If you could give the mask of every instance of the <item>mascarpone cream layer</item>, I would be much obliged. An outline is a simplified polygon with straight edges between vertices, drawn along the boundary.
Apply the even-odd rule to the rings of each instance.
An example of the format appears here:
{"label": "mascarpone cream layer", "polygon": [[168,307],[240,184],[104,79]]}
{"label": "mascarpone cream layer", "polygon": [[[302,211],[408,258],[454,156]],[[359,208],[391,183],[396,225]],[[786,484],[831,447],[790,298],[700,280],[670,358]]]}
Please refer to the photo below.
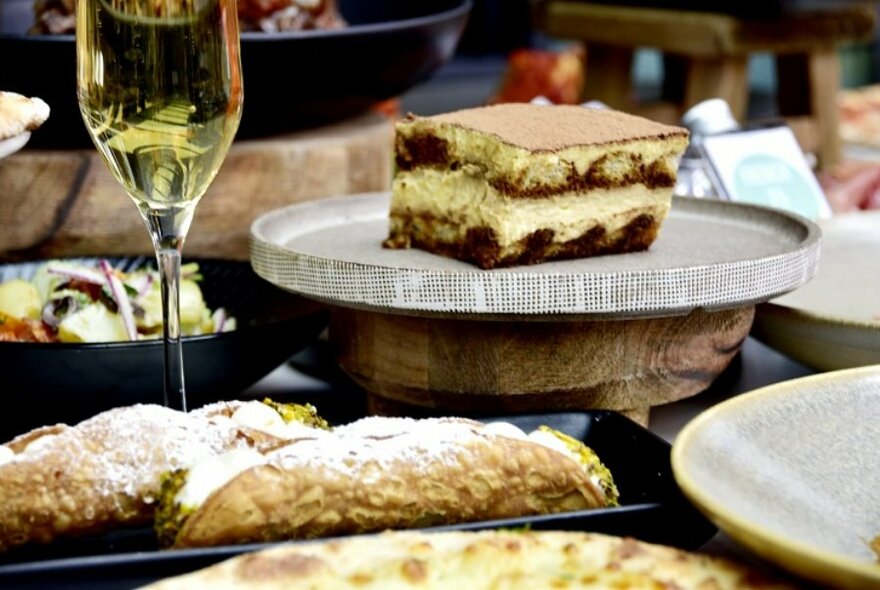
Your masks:
{"label": "mascarpone cream layer", "polygon": [[407,172],[400,172],[395,178],[392,191],[391,216],[428,216],[456,224],[461,241],[470,227],[489,227],[495,231],[499,245],[503,247],[517,242],[538,230],[551,229],[555,231],[555,241],[562,242],[577,238],[600,223],[609,234],[621,229],[639,214],[649,214],[662,224],[671,205],[672,188],[649,189],[639,184],[610,189],[596,189],[587,194],[570,192],[539,199],[520,199],[507,197],[491,187],[485,178],[473,175],[464,170],[450,171],[422,168]]}
{"label": "mascarpone cream layer", "polygon": [[573,146],[556,151],[533,151],[500,141],[498,137],[456,126],[439,125],[429,120],[418,120],[397,128],[398,137],[404,139],[415,135],[431,134],[445,141],[449,161],[472,164],[480,167],[490,182],[499,179],[511,181],[524,190],[541,186],[556,186],[567,183],[572,174],[583,176],[591,169],[612,183],[621,181],[635,172],[634,161],[648,168],[656,163],[657,168],[675,178],[680,157],[688,143],[687,137],[677,135],[662,139],[643,139],[606,144]]}

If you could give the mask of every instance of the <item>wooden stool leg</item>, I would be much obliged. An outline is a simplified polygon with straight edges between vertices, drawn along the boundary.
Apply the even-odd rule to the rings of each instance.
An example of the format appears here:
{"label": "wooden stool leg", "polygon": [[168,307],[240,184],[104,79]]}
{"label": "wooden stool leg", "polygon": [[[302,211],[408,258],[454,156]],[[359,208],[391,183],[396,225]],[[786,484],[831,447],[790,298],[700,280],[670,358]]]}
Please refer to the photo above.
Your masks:
{"label": "wooden stool leg", "polygon": [[827,168],[840,162],[842,149],[839,133],[839,116],[837,104],[837,95],[840,88],[840,67],[838,55],[834,47],[805,54],[780,55],[776,57],[778,82],[777,101],[780,114],[785,117],[806,117],[814,122],[815,140],[809,143],[816,145],[801,145],[805,149],[815,148],[820,168]]}
{"label": "wooden stool leg", "polygon": [[598,100],[615,109],[624,110],[630,110],[632,106],[632,73],[633,49],[616,47],[598,44],[589,44],[586,49],[586,70],[584,94],[584,100]]}
{"label": "wooden stool leg", "polygon": [[748,101],[748,58],[744,56],[728,56],[720,58],[704,58],[694,57],[690,58],[687,70],[683,107],[686,109],[704,100],[712,98],[722,98],[728,103],[735,118],[741,122],[746,121]]}

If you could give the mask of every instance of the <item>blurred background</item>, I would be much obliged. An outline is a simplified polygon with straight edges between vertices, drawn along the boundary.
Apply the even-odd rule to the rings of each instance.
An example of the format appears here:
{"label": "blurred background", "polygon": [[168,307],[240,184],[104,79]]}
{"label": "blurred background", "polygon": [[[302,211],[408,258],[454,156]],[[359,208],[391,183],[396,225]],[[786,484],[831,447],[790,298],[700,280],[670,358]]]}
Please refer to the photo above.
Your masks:
{"label": "blurred background", "polygon": [[[433,114],[456,107],[466,107],[485,102],[496,90],[502,79],[509,55],[514,50],[526,47],[538,49],[559,50],[577,41],[552,37],[539,29],[535,13],[541,3],[534,0],[474,0],[468,23],[454,58],[444,66],[429,80],[408,91],[402,98],[403,108],[421,114]],[[599,0],[591,3],[596,4],[701,10],[754,18],[777,18],[788,11],[834,9],[848,0],[765,0],[761,1],[663,0]],[[876,28],[872,39],[844,42],[838,49],[841,68],[841,87],[854,88],[880,81],[880,41]],[[748,60],[749,102],[749,116],[764,117],[776,114],[775,96],[777,91],[776,64],[771,52],[753,54]],[[650,100],[662,96],[664,62],[662,52],[647,45],[637,49],[632,67],[632,74],[639,97]],[[879,13],[878,3],[869,1]]]}

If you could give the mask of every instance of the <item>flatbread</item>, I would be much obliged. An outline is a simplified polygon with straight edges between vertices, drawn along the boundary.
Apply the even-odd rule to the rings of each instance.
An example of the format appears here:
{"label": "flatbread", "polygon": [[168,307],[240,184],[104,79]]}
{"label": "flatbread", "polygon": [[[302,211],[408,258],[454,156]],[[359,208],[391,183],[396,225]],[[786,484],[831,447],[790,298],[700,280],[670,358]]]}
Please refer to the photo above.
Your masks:
{"label": "flatbread", "polygon": [[734,562],[633,539],[592,533],[553,531],[495,531],[474,532],[388,532],[372,536],[350,537],[325,542],[281,546],[236,557],[195,572],[163,580],[147,587],[151,590],[296,589],[393,589],[416,588],[423,590],[446,589],[450,590],[620,588],[634,589],[717,590],[759,588],[763,590],[795,588]]}
{"label": "flatbread", "polygon": [[0,140],[7,139],[38,128],[48,119],[50,112],[49,106],[42,99],[35,97],[28,97],[12,92],[0,91]]}

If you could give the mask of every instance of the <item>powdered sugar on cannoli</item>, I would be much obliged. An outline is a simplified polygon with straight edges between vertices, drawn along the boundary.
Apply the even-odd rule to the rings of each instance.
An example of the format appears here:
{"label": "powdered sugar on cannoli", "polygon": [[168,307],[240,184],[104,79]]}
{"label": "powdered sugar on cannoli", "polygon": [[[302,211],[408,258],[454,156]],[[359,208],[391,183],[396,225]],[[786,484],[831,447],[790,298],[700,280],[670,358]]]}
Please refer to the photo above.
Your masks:
{"label": "powdered sugar on cannoli", "polygon": [[154,488],[158,474],[168,470],[188,467],[202,458],[222,452],[226,449],[247,446],[249,441],[239,433],[236,424],[218,424],[207,419],[188,415],[159,405],[135,405],[104,412],[58,434],[38,438],[14,458],[14,463],[53,464],[76,483],[90,486],[95,494],[108,497],[120,494],[130,497],[137,497],[146,490]]}
{"label": "powdered sugar on cannoli", "polygon": [[15,452],[9,447],[4,445],[0,445],[0,466],[12,460],[15,456]]}
{"label": "powdered sugar on cannoli", "polygon": [[299,441],[294,445],[283,447],[268,454],[268,458],[286,469],[296,466],[322,467],[354,476],[356,472],[362,477],[362,465],[369,463],[381,470],[393,470],[396,464],[404,463],[411,466],[418,472],[422,466],[427,469],[430,462],[457,465],[462,447],[461,443],[467,441],[490,443],[487,437],[491,435],[482,423],[465,419],[443,418],[429,418],[417,420],[409,418],[367,417],[337,428],[327,436],[332,437],[332,445],[326,438],[307,441]]}

